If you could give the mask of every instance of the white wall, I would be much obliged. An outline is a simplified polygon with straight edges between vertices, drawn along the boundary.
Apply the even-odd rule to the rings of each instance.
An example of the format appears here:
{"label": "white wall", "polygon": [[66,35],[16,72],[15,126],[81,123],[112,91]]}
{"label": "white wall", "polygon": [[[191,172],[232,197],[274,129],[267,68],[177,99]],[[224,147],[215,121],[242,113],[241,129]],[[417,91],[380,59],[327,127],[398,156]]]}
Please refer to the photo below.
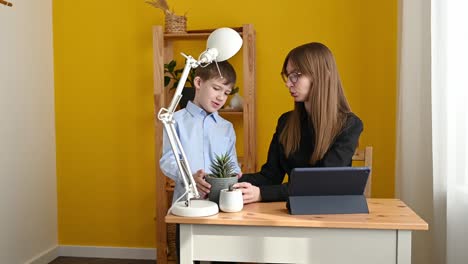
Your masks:
{"label": "white wall", "polygon": [[7,0],[13,3],[13,7],[0,6],[0,263],[11,264],[30,263],[47,263],[47,258],[36,258],[52,251],[57,245],[57,208],[56,185],[54,105],[53,54],[52,29],[52,0],[28,0],[24,1]]}
{"label": "white wall", "polygon": [[434,259],[432,239],[433,225],[433,202],[432,143],[431,99],[431,1],[425,0],[399,0],[399,75],[397,135],[396,180],[396,196],[408,205],[429,224],[429,231],[421,231],[413,232],[412,255],[412,264],[443,264]]}

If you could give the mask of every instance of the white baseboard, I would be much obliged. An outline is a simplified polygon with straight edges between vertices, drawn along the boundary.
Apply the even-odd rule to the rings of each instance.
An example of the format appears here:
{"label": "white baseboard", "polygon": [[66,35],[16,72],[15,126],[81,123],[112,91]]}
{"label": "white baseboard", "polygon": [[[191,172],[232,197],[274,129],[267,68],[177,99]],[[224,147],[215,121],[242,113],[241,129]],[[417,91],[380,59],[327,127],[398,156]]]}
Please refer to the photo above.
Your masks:
{"label": "white baseboard", "polygon": [[117,247],[109,247],[87,246],[82,246],[62,245],[58,247],[58,256],[84,257],[105,258],[135,259],[143,259],[156,260],[156,248],[139,248]]}
{"label": "white baseboard", "polygon": [[57,246],[55,246],[51,248],[37,255],[37,256],[26,262],[26,264],[47,264],[49,263],[58,257],[59,251]]}
{"label": "white baseboard", "polygon": [[49,263],[58,257],[62,256],[69,257],[79,257],[102,258],[131,259],[141,259],[156,260],[156,248],[139,248],[117,247],[109,247],[87,246],[76,246],[68,245],[66,246],[56,246],[49,249],[43,252],[37,256],[26,262],[25,264],[47,264]]}

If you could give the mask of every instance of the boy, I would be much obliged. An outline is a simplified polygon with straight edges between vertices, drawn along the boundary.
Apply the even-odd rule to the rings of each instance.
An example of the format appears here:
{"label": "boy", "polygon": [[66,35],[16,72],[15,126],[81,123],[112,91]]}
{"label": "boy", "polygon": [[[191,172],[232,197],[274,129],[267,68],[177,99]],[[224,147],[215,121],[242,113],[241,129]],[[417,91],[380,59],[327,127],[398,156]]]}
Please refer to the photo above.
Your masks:
{"label": "boy", "polygon": [[[217,62],[218,68],[214,62],[205,67],[200,66],[196,69],[194,81],[195,95],[193,102],[188,102],[187,107],[174,113],[175,127],[190,166],[195,177],[199,177],[209,170],[211,163],[215,158],[215,155],[220,155],[227,152],[234,161],[238,160],[235,147],[236,137],[232,124],[220,116],[217,111],[224,105],[235,84],[236,78],[235,70],[228,61]],[[171,149],[169,141],[164,131],[163,152],[160,161],[160,168],[165,175],[175,181],[174,193],[172,203],[179,201],[184,201],[185,197],[180,197],[185,193],[185,189]],[[240,174],[240,169],[237,162],[235,164],[235,172]],[[202,196],[206,193],[200,193]]]}

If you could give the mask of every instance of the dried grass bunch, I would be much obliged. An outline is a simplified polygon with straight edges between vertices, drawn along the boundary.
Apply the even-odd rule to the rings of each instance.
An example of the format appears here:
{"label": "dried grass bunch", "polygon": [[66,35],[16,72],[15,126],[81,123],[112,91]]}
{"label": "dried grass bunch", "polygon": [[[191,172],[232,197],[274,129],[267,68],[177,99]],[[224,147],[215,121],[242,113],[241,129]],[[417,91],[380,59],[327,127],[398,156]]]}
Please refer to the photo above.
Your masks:
{"label": "dried grass bunch", "polygon": [[173,11],[170,10],[168,4],[166,0],[148,0],[144,2],[146,3],[153,6],[154,7],[163,10],[166,15],[170,15],[174,14]]}
{"label": "dried grass bunch", "polygon": [[171,11],[167,2],[167,0],[145,0],[145,4],[146,3],[156,8],[160,9],[164,12],[165,16],[165,32],[168,33],[186,33],[186,30],[187,18],[185,14],[183,16],[177,15],[175,14],[173,10]]}

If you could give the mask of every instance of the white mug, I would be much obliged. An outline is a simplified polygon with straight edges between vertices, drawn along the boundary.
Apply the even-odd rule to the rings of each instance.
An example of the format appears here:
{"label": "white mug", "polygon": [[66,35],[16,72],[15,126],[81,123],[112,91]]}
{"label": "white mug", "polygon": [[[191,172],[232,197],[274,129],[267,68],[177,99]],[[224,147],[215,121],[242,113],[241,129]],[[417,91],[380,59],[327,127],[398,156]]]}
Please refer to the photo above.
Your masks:
{"label": "white mug", "polygon": [[220,192],[219,206],[222,211],[227,212],[238,212],[242,210],[243,208],[243,199],[241,190],[233,189],[235,190],[230,191],[227,189],[222,189]]}

